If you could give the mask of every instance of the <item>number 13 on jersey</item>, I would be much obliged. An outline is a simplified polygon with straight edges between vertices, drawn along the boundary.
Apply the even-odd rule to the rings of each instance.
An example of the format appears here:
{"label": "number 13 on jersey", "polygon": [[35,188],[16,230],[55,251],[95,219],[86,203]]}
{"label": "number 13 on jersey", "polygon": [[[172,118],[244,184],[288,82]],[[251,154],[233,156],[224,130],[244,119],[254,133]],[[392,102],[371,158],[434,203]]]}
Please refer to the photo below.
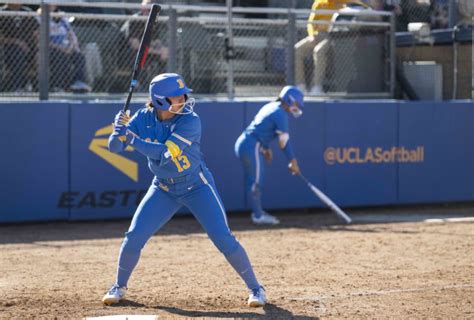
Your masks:
{"label": "number 13 on jersey", "polygon": [[182,172],[190,167],[191,165],[187,156],[182,154],[182,152],[177,144],[170,140],[167,140],[165,143],[172,158],[172,160],[176,166],[178,170],[178,172]]}
{"label": "number 13 on jersey", "polygon": [[181,155],[177,157],[172,159],[176,166],[178,170],[178,172],[182,172],[187,169],[190,168],[191,165],[189,160],[186,155]]}

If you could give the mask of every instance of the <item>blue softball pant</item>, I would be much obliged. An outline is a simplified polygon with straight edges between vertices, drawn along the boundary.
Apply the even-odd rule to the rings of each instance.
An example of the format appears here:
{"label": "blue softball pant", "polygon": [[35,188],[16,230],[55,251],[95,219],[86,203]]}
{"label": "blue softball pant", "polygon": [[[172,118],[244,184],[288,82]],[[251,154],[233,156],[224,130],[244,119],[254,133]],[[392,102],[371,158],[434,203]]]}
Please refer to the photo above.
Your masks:
{"label": "blue softball pant", "polygon": [[265,167],[264,162],[264,158],[260,150],[262,146],[260,142],[257,139],[250,135],[243,133],[237,140],[235,144],[235,154],[241,161],[244,169],[245,177],[245,185],[248,202],[249,202],[256,217],[260,217],[263,212],[261,202],[262,186],[263,188]]}
{"label": "blue softball pant", "polygon": [[151,237],[155,233],[184,205],[189,209],[207,233],[214,244],[225,257],[244,281],[249,289],[255,289],[261,287],[257,281],[248,257],[244,249],[231,232],[229,228],[224,207],[215,187],[213,176],[206,167],[197,173],[175,179],[155,179],[136,210],[129,228],[122,243],[118,261],[117,279],[116,283],[121,287],[126,287],[131,274],[138,262],[142,248]]}

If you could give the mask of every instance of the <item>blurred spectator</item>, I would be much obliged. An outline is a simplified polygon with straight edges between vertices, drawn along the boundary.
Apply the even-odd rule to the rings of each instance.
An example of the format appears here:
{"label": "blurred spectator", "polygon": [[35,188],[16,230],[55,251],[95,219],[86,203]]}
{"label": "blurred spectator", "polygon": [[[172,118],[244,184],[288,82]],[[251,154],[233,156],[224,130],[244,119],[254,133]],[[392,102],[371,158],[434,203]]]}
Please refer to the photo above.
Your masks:
{"label": "blurred spectator", "polygon": [[[165,71],[168,58],[168,48],[164,46],[161,40],[155,37],[151,42],[148,54],[147,62],[147,67],[143,69],[142,79],[149,79],[142,82],[147,84],[151,78]],[[140,45],[144,30],[146,20],[140,20],[132,19],[125,22],[120,31],[126,40],[127,47],[124,49],[128,51],[127,57],[125,60],[130,66],[133,62]],[[132,15],[135,17],[144,16],[148,17],[150,10],[150,5],[159,1],[154,0],[143,0],[141,4],[142,6],[139,12]],[[148,87],[143,87],[141,91],[147,91]],[[137,91],[140,91],[140,85],[137,86]],[[156,24],[153,30],[157,29]]]}
{"label": "blurred spectator", "polygon": [[474,1],[470,0],[458,0],[457,4],[457,8],[459,16],[459,21],[457,22],[465,26],[473,26],[474,22],[473,15],[474,17]]}
{"label": "blurred spectator", "polygon": [[432,2],[431,21],[431,29],[444,29],[449,27],[449,4],[448,0],[433,0]]}
{"label": "blurred spectator", "polygon": [[402,13],[402,9],[400,5],[400,0],[371,0],[367,3],[372,9],[382,11],[392,11],[394,12],[396,16],[400,16]]}
{"label": "blurred spectator", "polygon": [[430,23],[430,0],[400,0],[400,6],[402,10],[402,14],[398,16],[397,15],[396,28],[397,31],[407,31],[408,23],[415,22],[423,22]]}
{"label": "blurred spectator", "polygon": [[[408,20],[407,22],[406,18],[407,17],[403,15],[404,13],[401,6],[401,0],[370,0],[368,5],[375,10],[393,12],[395,15],[396,31],[403,31],[407,29]],[[383,20],[388,21],[388,17]]]}
{"label": "blurred spectator", "polygon": [[[50,42],[50,66],[51,72],[50,81],[51,85],[54,90],[69,90],[75,92],[91,92],[90,86],[85,83],[85,59],[80,47],[76,36],[68,20],[63,17],[51,17],[49,22]],[[59,12],[57,5],[49,5],[51,13]],[[41,9],[37,10],[40,14]]]}
{"label": "blurred spectator", "polygon": [[2,81],[2,91],[29,91],[32,84],[29,78],[28,72],[32,67],[36,50],[34,38],[35,31],[39,28],[36,20],[33,16],[29,17],[19,15],[11,16],[2,16],[1,12],[15,11],[26,12],[33,12],[31,9],[21,4],[8,3],[0,8],[0,42],[3,53],[5,68],[4,77]]}
{"label": "blurred spectator", "polygon": [[[307,89],[307,78],[311,78],[310,83],[310,94],[319,94],[323,92],[322,83],[324,76],[326,64],[327,41],[323,41],[327,38],[327,33],[329,28],[329,24],[313,24],[314,21],[331,21],[332,14],[325,14],[311,13],[309,17],[307,26],[308,36],[298,42],[295,46],[295,76],[297,86],[304,90]],[[322,9],[329,10],[339,10],[349,3],[357,3],[367,8],[365,4],[352,0],[315,0],[311,9],[314,10]],[[312,56],[314,69],[311,76],[311,69],[307,62],[308,58],[311,58],[311,52]]]}

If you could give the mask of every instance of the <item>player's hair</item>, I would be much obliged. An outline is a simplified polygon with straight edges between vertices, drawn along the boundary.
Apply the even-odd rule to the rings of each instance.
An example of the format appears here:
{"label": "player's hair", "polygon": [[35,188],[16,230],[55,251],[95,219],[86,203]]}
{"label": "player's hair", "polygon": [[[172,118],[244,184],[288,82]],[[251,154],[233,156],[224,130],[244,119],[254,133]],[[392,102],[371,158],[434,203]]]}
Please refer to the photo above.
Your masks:
{"label": "player's hair", "polygon": [[286,105],[287,107],[287,104],[280,98],[282,97],[279,97],[274,101],[279,102],[282,104]]}

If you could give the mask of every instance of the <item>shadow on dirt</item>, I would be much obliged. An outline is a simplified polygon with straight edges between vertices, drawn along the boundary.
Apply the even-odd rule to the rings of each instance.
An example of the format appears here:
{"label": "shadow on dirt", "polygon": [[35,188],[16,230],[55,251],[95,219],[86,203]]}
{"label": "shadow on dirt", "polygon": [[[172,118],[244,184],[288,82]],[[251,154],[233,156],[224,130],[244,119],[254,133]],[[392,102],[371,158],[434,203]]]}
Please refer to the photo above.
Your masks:
{"label": "shadow on dirt", "polygon": [[250,312],[231,312],[209,311],[201,311],[185,310],[180,308],[172,307],[160,306],[154,307],[157,309],[168,312],[168,313],[185,317],[190,317],[219,318],[223,318],[230,319],[228,318],[249,319],[286,319],[309,320],[320,319],[316,317],[301,316],[295,315],[289,311],[273,304],[268,304],[263,307],[265,314],[262,314]]}
{"label": "shadow on dirt", "polygon": [[[347,209],[346,211],[353,219],[354,223],[346,226],[336,215],[325,209],[318,208],[312,209],[277,211],[272,211],[282,222],[276,226],[258,226],[251,223],[248,212],[234,212],[229,214],[229,223],[231,230],[235,232],[244,231],[275,230],[291,228],[313,230],[359,232],[374,233],[387,231],[381,224],[422,221],[431,218],[462,217],[474,217],[474,203],[460,204],[392,207]],[[40,246],[56,246],[56,244],[44,243],[52,241],[122,238],[127,230],[131,220],[113,220],[109,221],[52,222],[0,225],[0,244],[11,244],[28,243]],[[203,229],[191,215],[177,215],[160,230],[157,235],[182,235],[204,233]],[[401,230],[396,231],[391,232],[410,233],[414,231]]]}
{"label": "shadow on dirt", "polygon": [[116,304],[111,306],[107,306],[110,308],[119,307],[133,307],[140,308],[144,308],[148,307],[144,304],[140,303],[130,300],[126,299],[122,299],[124,300],[120,300],[119,303]]}

